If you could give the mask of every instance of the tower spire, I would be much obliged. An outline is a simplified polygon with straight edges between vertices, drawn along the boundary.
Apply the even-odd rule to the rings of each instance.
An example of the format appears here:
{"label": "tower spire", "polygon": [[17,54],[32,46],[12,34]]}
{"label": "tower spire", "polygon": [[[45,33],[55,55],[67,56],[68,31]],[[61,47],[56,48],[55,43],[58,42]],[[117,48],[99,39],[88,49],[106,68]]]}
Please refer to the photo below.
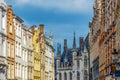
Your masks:
{"label": "tower spire", "polygon": [[61,44],[59,43],[57,43],[57,57],[60,57],[61,55]]}
{"label": "tower spire", "polygon": [[73,47],[75,50],[76,46],[76,35],[74,31],[74,34],[73,43]]}
{"label": "tower spire", "polygon": [[64,50],[66,53],[67,49],[67,39],[64,39]]}

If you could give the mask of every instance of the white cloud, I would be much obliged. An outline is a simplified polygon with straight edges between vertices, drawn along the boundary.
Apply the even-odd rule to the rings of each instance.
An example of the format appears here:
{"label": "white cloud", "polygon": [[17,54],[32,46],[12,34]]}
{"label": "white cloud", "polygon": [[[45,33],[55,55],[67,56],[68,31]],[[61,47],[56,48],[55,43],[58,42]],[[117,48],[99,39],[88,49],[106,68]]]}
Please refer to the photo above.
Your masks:
{"label": "white cloud", "polygon": [[92,10],[92,0],[16,0],[14,1],[16,5],[17,6],[21,6],[19,7],[26,5],[36,6],[37,7],[49,9],[54,9],[59,10],[65,12],[90,12],[88,11]]}

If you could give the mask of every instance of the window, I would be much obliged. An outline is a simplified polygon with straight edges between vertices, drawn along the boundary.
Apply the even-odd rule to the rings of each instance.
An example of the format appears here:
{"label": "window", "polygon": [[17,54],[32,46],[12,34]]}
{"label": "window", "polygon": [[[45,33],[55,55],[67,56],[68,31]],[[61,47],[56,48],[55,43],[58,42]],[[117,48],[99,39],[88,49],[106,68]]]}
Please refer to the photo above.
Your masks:
{"label": "window", "polygon": [[18,27],[16,23],[16,29],[15,32],[17,36],[18,34]]}
{"label": "window", "polygon": [[18,55],[18,45],[16,41],[16,55]]}
{"label": "window", "polygon": [[18,34],[21,38],[21,28],[19,24],[18,29]]}
{"label": "window", "polygon": [[25,72],[24,66],[22,66],[22,79],[24,79],[24,70]]}
{"label": "window", "polygon": [[69,72],[70,78],[70,80],[72,80],[72,72]]}
{"label": "window", "polygon": [[93,28],[91,29],[92,35],[94,35],[94,29]]}
{"label": "window", "polygon": [[6,15],[4,13],[2,16],[2,28],[5,29],[6,27]]}
{"label": "window", "polygon": [[79,60],[77,60],[77,68],[79,68],[80,67]]}
{"label": "window", "polygon": [[2,46],[3,54],[4,58],[6,55],[6,50],[5,46],[6,48],[5,44],[5,40],[2,40],[2,44],[3,48]]}
{"label": "window", "polygon": [[8,75],[7,75],[9,79],[10,77],[10,64],[8,64]]}
{"label": "window", "polygon": [[87,76],[87,70],[85,70],[84,73],[85,76]]}
{"label": "window", "polygon": [[14,45],[12,43],[11,48],[11,57],[14,58]]}
{"label": "window", "polygon": [[27,63],[27,51],[25,49],[25,60]]}
{"label": "window", "polygon": [[21,56],[21,46],[19,42],[18,47],[18,53],[19,51],[18,55]]}
{"label": "window", "polygon": [[29,47],[33,46],[32,45],[32,39],[30,35],[29,37],[29,44],[30,42]]}
{"label": "window", "polygon": [[27,67],[25,67],[25,79],[27,80]]}
{"label": "window", "polygon": [[19,74],[17,73],[19,73],[18,70],[19,65],[16,63],[16,72],[17,78]]}
{"label": "window", "polygon": [[63,74],[59,73],[59,80],[62,80],[62,75]]}
{"label": "window", "polygon": [[8,43],[8,57],[10,57],[10,43]]}
{"label": "window", "polygon": [[77,70],[77,80],[80,80],[80,74]]}
{"label": "window", "polygon": [[12,24],[10,24],[9,31],[11,34],[12,32]]}
{"label": "window", "polygon": [[67,80],[67,73],[65,71],[64,76],[64,80]]}
{"label": "window", "polygon": [[25,35],[23,35],[23,39],[24,45],[26,44],[26,40]]}
{"label": "window", "polygon": [[87,67],[87,56],[84,56],[84,66]]}
{"label": "window", "polygon": [[68,59],[66,58],[64,59],[65,63],[64,61],[64,66],[67,67],[68,61]]}
{"label": "window", "polygon": [[22,51],[22,58],[24,61],[24,48]]}
{"label": "window", "polygon": [[19,63],[19,77],[21,77],[21,65]]}
{"label": "window", "polygon": [[14,65],[12,63],[11,68],[11,75],[12,73],[11,78],[14,79]]}

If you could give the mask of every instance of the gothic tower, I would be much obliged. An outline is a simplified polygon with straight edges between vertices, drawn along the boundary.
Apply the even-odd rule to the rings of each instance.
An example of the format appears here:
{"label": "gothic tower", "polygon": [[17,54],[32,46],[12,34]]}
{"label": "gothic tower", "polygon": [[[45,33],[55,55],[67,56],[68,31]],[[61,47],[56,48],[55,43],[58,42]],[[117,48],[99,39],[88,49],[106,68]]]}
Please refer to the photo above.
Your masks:
{"label": "gothic tower", "polygon": [[73,48],[76,49],[76,35],[74,31],[74,33],[73,44]]}

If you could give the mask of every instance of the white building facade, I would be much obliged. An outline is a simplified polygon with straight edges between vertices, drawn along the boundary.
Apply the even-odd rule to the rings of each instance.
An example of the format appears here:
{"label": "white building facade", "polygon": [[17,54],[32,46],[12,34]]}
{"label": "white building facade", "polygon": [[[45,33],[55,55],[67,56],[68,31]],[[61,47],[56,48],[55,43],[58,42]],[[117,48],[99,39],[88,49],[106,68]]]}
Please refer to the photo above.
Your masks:
{"label": "white building facade", "polygon": [[45,80],[54,80],[54,65],[53,67],[54,63],[54,53],[53,42],[53,38],[51,34],[49,37],[46,37],[45,52]]}
{"label": "white building facade", "polygon": [[22,69],[21,74],[22,72],[22,80],[28,80],[28,76],[27,78],[28,74],[28,55],[27,42],[27,27],[24,25],[22,25],[22,55],[21,53],[22,57],[22,64],[21,62]]}
{"label": "white building facade", "polygon": [[34,62],[34,58],[33,60],[34,56],[33,52],[32,39],[33,33],[32,32],[32,28],[28,28],[26,34],[27,32],[26,36],[27,34],[26,38],[27,36],[27,53],[28,51],[27,56],[27,66],[28,68],[27,73],[28,71],[27,75],[28,79],[27,77],[28,80],[33,80],[33,72]]}
{"label": "white building facade", "polygon": [[6,26],[7,28],[6,23],[7,22],[6,19],[7,19],[6,16],[6,12],[7,8],[6,1],[4,0],[0,0],[0,79],[5,80],[7,79],[7,71],[6,73],[7,69],[7,49],[6,51],[7,47],[7,31]]}
{"label": "white building facade", "polygon": [[23,20],[17,16],[15,15],[14,14],[13,23],[14,21],[15,33],[15,64],[16,62],[15,69],[15,78],[19,80],[22,79],[22,74],[23,76],[22,69],[22,57],[23,59],[22,54],[22,26]]}
{"label": "white building facade", "polygon": [[61,53],[61,46],[62,45],[58,44],[57,49],[57,54],[55,62],[56,61],[55,65],[56,63],[55,74],[55,80],[89,80],[88,69],[89,69],[88,62],[88,54],[84,44],[83,38],[81,36],[80,40],[80,44],[79,48],[76,48],[76,41],[75,34],[74,32],[73,47],[74,48],[68,48],[67,45],[67,41],[65,38],[64,43],[64,50],[62,54]]}

